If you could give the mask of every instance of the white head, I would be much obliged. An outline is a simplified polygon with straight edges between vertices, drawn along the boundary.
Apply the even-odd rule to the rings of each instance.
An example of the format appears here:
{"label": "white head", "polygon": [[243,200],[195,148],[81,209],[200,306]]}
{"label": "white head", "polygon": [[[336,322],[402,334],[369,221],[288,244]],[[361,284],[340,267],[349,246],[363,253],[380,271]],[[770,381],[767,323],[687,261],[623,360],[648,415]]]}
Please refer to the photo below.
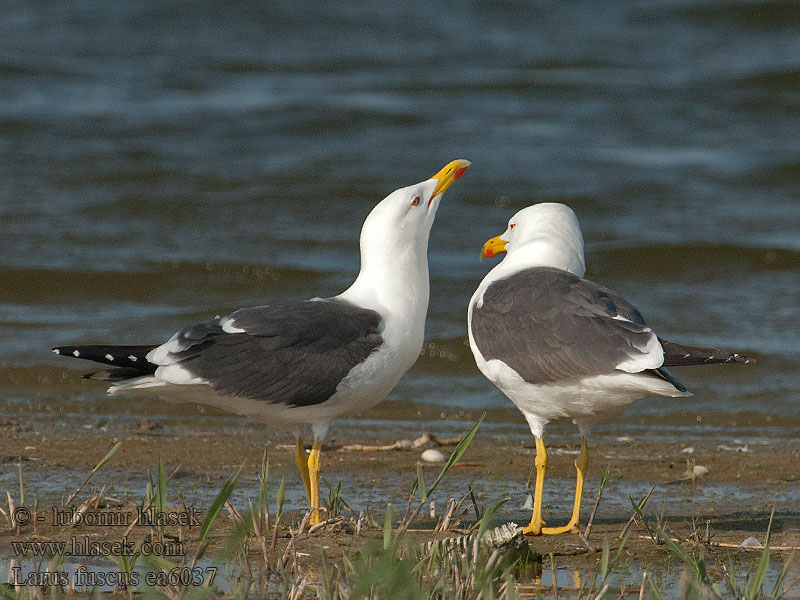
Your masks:
{"label": "white head", "polygon": [[584,245],[579,223],[573,211],[567,206],[557,203],[543,203],[530,206],[518,212],[509,220],[507,229],[503,234],[487,241],[482,248],[481,257],[490,257],[506,251],[507,255],[501,264],[516,269],[537,266],[549,266],[569,271],[581,278],[585,272]]}
{"label": "white head", "polygon": [[444,193],[456,179],[460,178],[471,163],[462,159],[451,162],[428,180],[394,191],[374,207],[363,224],[360,238],[361,258],[361,268],[358,278],[344,296],[357,296],[366,302],[365,296],[381,295],[380,303],[386,305],[393,301],[400,302],[408,294],[413,294],[414,298],[424,298],[425,311],[427,307],[428,274],[427,253],[429,235],[439,204]]}
{"label": "white head", "polygon": [[456,179],[460,178],[471,163],[465,160],[457,160],[451,162],[431,178],[420,183],[399,189],[393,192],[374,207],[363,224],[360,238],[362,269],[369,263],[379,261],[393,264],[410,254],[419,255],[426,259],[429,235],[443,194]]}

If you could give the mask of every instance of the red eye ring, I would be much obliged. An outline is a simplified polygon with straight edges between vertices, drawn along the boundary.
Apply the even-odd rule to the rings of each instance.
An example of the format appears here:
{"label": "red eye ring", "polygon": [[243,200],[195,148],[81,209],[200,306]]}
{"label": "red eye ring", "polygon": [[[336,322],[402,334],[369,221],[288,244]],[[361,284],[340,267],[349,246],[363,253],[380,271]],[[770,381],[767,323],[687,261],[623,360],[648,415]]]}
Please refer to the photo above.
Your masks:
{"label": "red eye ring", "polygon": [[517,224],[512,223],[510,224],[509,225],[509,229],[512,229],[513,230],[516,225]]}
{"label": "red eye ring", "polygon": [[421,199],[419,195],[416,195],[412,200],[411,204],[412,206],[416,206],[420,204]]}

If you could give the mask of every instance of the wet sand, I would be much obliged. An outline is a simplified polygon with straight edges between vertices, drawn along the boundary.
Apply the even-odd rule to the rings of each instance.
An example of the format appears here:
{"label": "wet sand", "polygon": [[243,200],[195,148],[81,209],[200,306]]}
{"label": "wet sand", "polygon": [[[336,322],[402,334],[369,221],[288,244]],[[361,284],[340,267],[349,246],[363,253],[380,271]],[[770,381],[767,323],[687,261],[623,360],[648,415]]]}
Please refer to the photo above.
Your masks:
{"label": "wet sand", "polygon": [[[180,467],[169,486],[168,505],[195,507],[201,520],[226,479],[244,462],[243,478],[231,499],[241,511],[258,496],[257,475],[262,452],[266,446],[270,460],[270,499],[272,511],[279,480],[285,478],[287,494],[285,524],[298,523],[304,498],[293,462],[293,447],[286,436],[265,436],[263,428],[240,422],[206,422],[202,431],[191,423],[150,420],[110,423],[98,420],[66,425],[42,416],[32,425],[18,418],[0,419],[0,482],[19,506],[19,467],[21,463],[27,506],[32,506],[36,494],[43,519],[34,532],[30,524],[17,534],[0,522],[0,557],[13,557],[11,542],[31,540],[61,540],[88,535],[94,540],[116,540],[122,535],[121,527],[70,527],[53,522],[52,512],[117,441],[123,442],[119,452],[96,474],[74,502],[75,506],[105,485],[105,494],[128,502],[128,510],[141,501],[150,472],[154,474],[160,457],[168,474]],[[736,550],[739,543],[752,536],[763,543],[771,511],[775,508],[772,541],[777,568],[790,549],[800,547],[800,447],[788,442],[749,444],[696,439],[690,443],[602,437],[590,444],[590,465],[583,505],[583,525],[591,511],[604,467],[609,466],[608,478],[588,541],[598,549],[606,536],[612,548],[619,545],[619,536],[632,514],[628,494],[638,501],[656,484],[644,512],[651,526],[659,514],[671,535],[704,554],[711,564],[724,562],[732,555],[746,563],[761,554],[758,550]],[[393,505],[395,515],[404,510],[422,450],[438,446],[433,441],[419,448],[387,450],[377,447],[394,445],[406,431],[374,431],[365,424],[358,432],[345,426],[323,452],[323,476],[334,485],[342,481],[342,496],[355,512],[362,511],[381,524],[387,502]],[[480,431],[458,465],[449,472],[434,495],[438,519],[450,497],[462,498],[472,489],[480,511],[508,496],[495,521],[526,523],[531,513],[522,507],[533,460],[532,440],[488,427]],[[545,519],[554,526],[569,516],[578,436],[571,444],[556,435],[549,445],[550,459],[545,488]],[[341,554],[353,555],[381,534],[373,529],[359,536],[341,531],[320,532],[298,539],[299,560],[313,570],[323,551],[334,563]],[[531,549],[540,554],[555,553],[557,570],[577,570],[585,575],[599,569],[600,553],[589,551],[577,535],[530,538]],[[652,565],[659,573],[677,562],[665,545],[656,545],[638,520],[632,527],[622,558],[635,566]],[[231,531],[231,518],[223,511],[212,532],[212,556]],[[168,531],[186,541],[187,555],[192,556],[198,542],[198,526],[168,527]],[[707,467],[708,473],[692,481],[687,478],[687,464]],[[442,465],[423,464],[427,484],[431,484]],[[431,539],[432,532],[411,532],[409,544]],[[428,516],[411,529],[429,529],[436,521]],[[472,508],[461,523],[466,527],[476,519]],[[141,539],[150,529],[138,528],[130,536]],[[448,456],[453,445],[437,447]],[[287,541],[281,538],[278,551]]]}

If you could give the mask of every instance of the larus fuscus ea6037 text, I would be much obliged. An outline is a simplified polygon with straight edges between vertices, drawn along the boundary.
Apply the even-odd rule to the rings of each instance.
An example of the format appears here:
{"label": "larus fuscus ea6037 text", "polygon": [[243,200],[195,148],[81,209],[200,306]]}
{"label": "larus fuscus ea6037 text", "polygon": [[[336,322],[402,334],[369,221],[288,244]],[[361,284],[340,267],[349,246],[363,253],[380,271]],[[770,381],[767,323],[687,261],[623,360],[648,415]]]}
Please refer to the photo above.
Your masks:
{"label": "larus fuscus ea6037 text", "polygon": [[369,408],[381,401],[416,360],[422,347],[429,292],[427,251],[429,235],[443,194],[471,163],[465,160],[454,160],[426,181],[393,192],[373,208],[363,224],[360,238],[361,266],[355,282],[338,296],[247,308],[180,330],[164,344],[137,346],[90,345],[55,347],[54,353],[110,364],[114,368],[91,374],[86,377],[112,382],[109,394],[157,393],[170,400],[207,404],[273,426],[283,424],[297,431],[309,423],[315,440],[307,460],[300,435],[296,433],[296,460],[312,511],[310,523],[320,522],[319,479],[321,445],[332,419]]}
{"label": "larus fuscus ea6037 text", "polygon": [[[666,367],[750,361],[747,357],[729,351],[676,344],[659,338],[646,324],[638,310],[618,294],[583,278],[585,270],[583,239],[575,213],[565,205],[545,202],[523,209],[511,218],[505,233],[486,242],[480,255],[487,258],[505,251],[506,257],[487,274],[472,297],[468,311],[469,343],[479,368],[517,407],[526,418],[536,443],[536,476],[531,523],[523,530],[528,535],[551,534],[577,531],[584,474],[588,464],[587,436],[592,424],[648,395],[679,397],[691,395],[669,372]],[[542,491],[548,456],[542,437],[546,423],[565,416],[577,423],[582,437],[581,452],[576,460],[577,480],[571,520],[563,527],[546,527],[542,517]]]}

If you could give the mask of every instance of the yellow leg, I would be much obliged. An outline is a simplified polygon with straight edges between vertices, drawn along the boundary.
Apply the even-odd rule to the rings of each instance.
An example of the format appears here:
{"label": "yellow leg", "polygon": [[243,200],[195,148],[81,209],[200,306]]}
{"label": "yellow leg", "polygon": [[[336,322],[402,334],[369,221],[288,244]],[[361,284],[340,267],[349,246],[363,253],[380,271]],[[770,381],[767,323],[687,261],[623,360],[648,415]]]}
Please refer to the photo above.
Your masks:
{"label": "yellow leg", "polygon": [[296,443],[296,450],[295,459],[296,465],[299,471],[302,482],[303,482],[309,503],[311,503],[311,493],[309,473],[308,465],[302,438],[297,438]]}
{"label": "yellow leg", "polygon": [[547,535],[552,535],[571,532],[574,533],[579,531],[579,524],[580,510],[585,472],[588,466],[588,449],[586,437],[582,438],[581,451],[578,457],[575,461],[577,476],[574,503],[572,515],[570,520],[565,526],[559,527],[545,527],[541,529],[541,533]]}
{"label": "yellow leg", "polygon": [[319,484],[320,460],[322,441],[315,441],[308,459],[308,472],[310,480],[310,504],[312,511],[309,521],[309,525],[315,525],[322,521],[320,509]]}
{"label": "yellow leg", "polygon": [[542,438],[535,437],[536,448],[535,465],[537,473],[536,478],[533,501],[533,512],[530,524],[522,530],[525,535],[541,535],[544,523],[542,519],[542,504],[543,486],[548,460],[546,448]]}

